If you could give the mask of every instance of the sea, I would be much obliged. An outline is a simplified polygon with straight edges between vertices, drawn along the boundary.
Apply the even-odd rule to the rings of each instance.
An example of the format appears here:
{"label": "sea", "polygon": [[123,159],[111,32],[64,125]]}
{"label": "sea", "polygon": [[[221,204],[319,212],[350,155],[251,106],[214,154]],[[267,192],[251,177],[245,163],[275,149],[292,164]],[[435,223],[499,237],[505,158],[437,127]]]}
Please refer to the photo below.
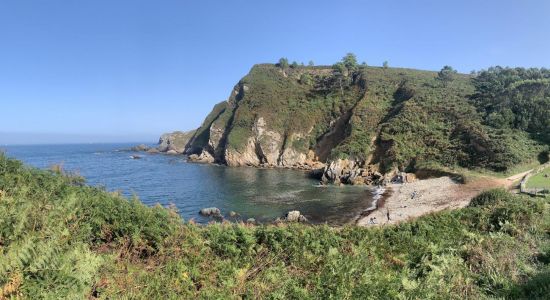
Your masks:
{"label": "sea", "polygon": [[[8,156],[22,161],[29,166],[48,170],[54,165],[62,165],[65,171],[79,174],[85,178],[87,184],[102,188],[108,191],[118,191],[128,197],[137,197],[147,205],[175,206],[184,220],[205,224],[215,220],[199,215],[200,208],[217,207],[228,220],[238,221],[253,218],[260,223],[268,223],[292,210],[298,210],[313,223],[327,223],[331,225],[341,225],[354,222],[361,212],[372,207],[380,193],[373,188],[362,186],[321,186],[304,171],[284,169],[262,169],[250,167],[231,167],[187,162],[185,155],[150,154],[126,150],[137,144],[77,144],[0,146],[0,150]],[[232,211],[238,214],[234,219],[228,215]],[[140,159],[135,159],[131,157],[139,155]]]}

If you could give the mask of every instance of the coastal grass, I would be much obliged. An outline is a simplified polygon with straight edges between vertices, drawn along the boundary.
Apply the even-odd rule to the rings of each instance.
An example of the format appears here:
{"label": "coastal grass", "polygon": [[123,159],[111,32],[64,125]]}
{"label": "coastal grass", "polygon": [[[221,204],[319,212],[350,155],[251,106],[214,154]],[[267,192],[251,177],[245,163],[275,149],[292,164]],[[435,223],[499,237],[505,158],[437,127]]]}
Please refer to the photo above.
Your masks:
{"label": "coastal grass", "polygon": [[533,188],[550,189],[550,167],[549,167],[536,174],[529,178],[527,182],[527,188]]}
{"label": "coastal grass", "polygon": [[287,224],[250,226],[245,224],[219,223],[202,226],[183,221],[174,209],[144,206],[138,199],[126,199],[117,194],[85,185],[82,178],[52,171],[43,171],[25,167],[19,162],[0,155],[0,298],[65,299],[99,298],[104,299],[341,299],[438,299],[543,298],[550,293],[550,198],[534,198],[511,194],[503,190],[493,190],[477,196],[468,208],[431,214],[406,223],[378,228],[364,228],[353,226],[335,228],[324,225]]}

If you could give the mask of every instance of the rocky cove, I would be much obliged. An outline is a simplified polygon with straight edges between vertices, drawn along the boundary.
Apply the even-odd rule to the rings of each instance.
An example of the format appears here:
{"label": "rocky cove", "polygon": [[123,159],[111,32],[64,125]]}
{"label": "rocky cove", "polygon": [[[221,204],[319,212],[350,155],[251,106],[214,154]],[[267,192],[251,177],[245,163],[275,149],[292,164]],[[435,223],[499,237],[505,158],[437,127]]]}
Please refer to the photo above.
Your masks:
{"label": "rocky cove", "polygon": [[[333,66],[287,66],[279,64],[257,64],[234,86],[227,100],[217,103],[196,130],[163,134],[157,147],[138,149],[153,153],[162,153],[185,156],[189,162],[232,167],[252,167],[258,169],[287,169],[304,170],[322,186],[386,186],[397,195],[388,201],[391,210],[407,210],[412,206],[395,204],[417,192],[400,188],[405,185],[411,187],[453,190],[459,202],[468,202],[461,189],[455,189],[454,173],[447,170],[479,170],[503,172],[518,164],[532,163],[534,158],[548,147],[529,136],[516,134],[512,140],[506,131],[496,131],[475,112],[480,110],[473,101],[476,79],[471,76],[454,72],[448,77],[446,73],[395,68],[382,68],[361,66],[347,56]],[[426,197],[430,207],[448,207],[449,203],[438,206],[431,197]],[[424,179],[438,177],[447,179],[443,181],[417,180],[417,176]]]}
{"label": "rocky cove", "polygon": [[[367,88],[368,76],[359,72],[346,74],[345,78],[335,76],[331,67],[294,68],[285,70],[272,65],[255,65],[248,74],[235,85],[227,100],[217,104],[196,130],[185,132],[178,131],[161,135],[157,147],[139,146],[133,150],[184,156],[189,162],[222,165],[230,167],[246,167],[274,169],[291,169],[307,171],[307,176],[316,179],[320,185],[336,185],[371,186],[371,191],[376,186],[383,186],[393,183],[411,182],[415,180],[415,174],[401,172],[405,168],[387,163],[386,157],[391,141],[384,141],[379,124],[385,114],[373,105],[372,100],[377,97]],[[356,217],[376,208],[376,200],[354,213]],[[355,130],[358,125],[366,129],[358,146]],[[311,77],[313,83],[306,84],[303,77]],[[383,197],[382,193],[376,192],[373,197]],[[374,80],[372,84],[382,84]],[[298,102],[300,107],[294,107]]]}
{"label": "rocky cove", "polygon": [[[377,70],[350,71],[342,75],[335,74],[333,68],[328,66],[310,67],[282,68],[275,65],[263,64],[254,66],[234,87],[227,100],[218,103],[206,117],[200,127],[193,131],[168,133],[162,136],[157,147],[148,151],[172,154],[186,154],[190,162],[219,164],[234,167],[282,168],[306,170],[323,184],[375,185],[385,185],[391,182],[414,181],[414,175],[402,172],[410,168],[407,164],[397,163],[392,159],[395,143],[383,134],[383,120],[391,113],[381,107],[376,100],[383,96],[401,100],[412,97],[412,92],[402,85],[384,81]],[[387,89],[384,95],[380,94],[379,88]],[[406,78],[408,73],[394,74]],[[394,95],[387,90],[388,86]]]}

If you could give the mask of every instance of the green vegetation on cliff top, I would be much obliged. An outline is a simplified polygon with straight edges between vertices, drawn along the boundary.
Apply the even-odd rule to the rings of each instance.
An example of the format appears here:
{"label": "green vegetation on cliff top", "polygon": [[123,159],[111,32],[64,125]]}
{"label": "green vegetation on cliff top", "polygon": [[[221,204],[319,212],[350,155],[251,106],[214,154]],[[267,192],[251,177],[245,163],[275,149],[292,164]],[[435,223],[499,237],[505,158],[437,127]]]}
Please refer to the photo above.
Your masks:
{"label": "green vegetation on cliff top", "polygon": [[[359,65],[348,54],[342,61],[334,66],[256,65],[236,86],[223,111],[217,106],[205,123],[213,119],[216,126],[224,131],[224,139],[221,146],[242,151],[246,146],[249,137],[254,136],[254,124],[260,117],[265,120],[267,128],[287,137],[294,133],[300,133],[304,138],[291,147],[303,152],[313,149],[321,161],[339,158],[351,158],[379,166],[381,170],[388,171],[396,167],[402,170],[413,171],[424,168],[442,168],[457,167],[504,172],[518,165],[532,163],[540,153],[548,149],[550,126],[550,71],[544,69],[494,68],[471,75],[459,74],[448,66],[438,72]],[[209,136],[204,130],[204,140]]]}
{"label": "green vegetation on cliff top", "polygon": [[289,299],[437,299],[544,298],[550,293],[550,199],[535,198],[513,195],[501,190],[487,192],[475,198],[469,208],[432,214],[408,223],[380,228],[310,226],[301,224],[249,226],[229,223],[201,226],[183,222],[175,211],[160,207],[146,207],[136,199],[128,200],[118,195],[84,185],[81,178],[28,168],[0,154],[0,298],[19,297],[25,299],[77,299],[90,298],[113,299],[239,299],[246,298]]}

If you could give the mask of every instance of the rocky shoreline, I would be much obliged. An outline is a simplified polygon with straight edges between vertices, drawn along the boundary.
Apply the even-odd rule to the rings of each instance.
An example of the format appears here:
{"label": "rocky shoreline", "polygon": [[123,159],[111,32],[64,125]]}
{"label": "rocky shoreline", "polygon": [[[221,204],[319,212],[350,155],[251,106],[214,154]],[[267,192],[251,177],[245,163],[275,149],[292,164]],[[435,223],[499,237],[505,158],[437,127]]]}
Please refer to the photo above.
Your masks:
{"label": "rocky shoreline", "polygon": [[[414,174],[395,171],[387,174],[382,174],[373,166],[364,161],[356,161],[348,159],[338,159],[325,163],[318,161],[314,153],[310,150],[303,160],[296,161],[292,164],[275,164],[267,162],[261,162],[257,164],[237,164],[237,166],[248,166],[258,168],[279,168],[308,171],[311,177],[319,180],[320,184],[351,185],[366,185],[375,186],[386,185],[393,182],[411,182],[416,179]],[[152,147],[145,145],[137,145],[128,150],[153,154],[162,153],[172,155],[187,155],[187,162],[213,164],[219,164],[233,166],[230,163],[217,160],[210,152],[203,149],[200,153],[193,153],[190,146],[195,136],[195,131],[182,132],[177,131],[164,134],[160,137],[156,147]]]}
{"label": "rocky shoreline", "polygon": [[[239,213],[231,211],[225,216],[219,208],[215,207],[210,207],[204,208],[197,213],[203,217],[210,218],[215,221],[221,222],[226,221],[228,217],[230,221],[239,222],[243,222],[249,224],[258,224],[255,218],[249,218],[245,220],[241,219]],[[297,210],[293,210],[287,212],[284,216],[276,218],[273,222],[274,224],[285,223],[309,223],[308,219]]]}

